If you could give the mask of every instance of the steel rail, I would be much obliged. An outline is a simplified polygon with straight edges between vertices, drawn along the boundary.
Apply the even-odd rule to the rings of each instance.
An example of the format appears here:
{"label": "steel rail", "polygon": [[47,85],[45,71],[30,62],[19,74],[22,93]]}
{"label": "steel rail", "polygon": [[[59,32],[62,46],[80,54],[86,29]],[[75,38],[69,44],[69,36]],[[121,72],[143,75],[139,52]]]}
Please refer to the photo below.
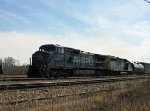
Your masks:
{"label": "steel rail", "polygon": [[93,77],[95,76],[91,77],[90,76],[88,77],[81,77],[83,76],[79,77],[67,77],[53,78],[30,78],[24,77],[26,78],[22,77],[24,78],[18,77],[20,78],[16,77],[18,78],[13,77],[11,78],[12,77],[7,78],[7,77],[0,78],[0,82],[16,81],[31,81],[44,80],[66,80],[71,79],[69,80],[78,79],[89,79],[102,78],[109,78],[122,77],[136,77],[134,76],[125,75],[123,76],[97,76]]}
{"label": "steel rail", "polygon": [[71,81],[67,81],[61,82],[63,81],[59,82],[49,82],[33,83],[20,83],[16,84],[18,83],[14,84],[1,84],[0,86],[0,90],[13,90],[22,89],[37,88],[47,87],[56,86],[66,86],[75,85],[86,84],[101,83],[107,83],[112,82],[125,81],[132,80],[141,79],[150,78],[149,76],[144,77],[144,76],[140,77],[130,77],[114,78],[107,78],[103,79],[91,80],[85,80]]}

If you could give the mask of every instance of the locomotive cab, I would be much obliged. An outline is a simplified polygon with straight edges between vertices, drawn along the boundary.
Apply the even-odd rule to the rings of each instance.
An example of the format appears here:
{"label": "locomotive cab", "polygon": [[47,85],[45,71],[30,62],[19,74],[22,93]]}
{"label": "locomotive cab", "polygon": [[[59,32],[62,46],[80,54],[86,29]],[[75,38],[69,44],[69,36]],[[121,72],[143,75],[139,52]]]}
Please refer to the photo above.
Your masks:
{"label": "locomotive cab", "polygon": [[61,69],[66,65],[65,62],[65,53],[64,55],[65,48],[58,45],[48,44],[40,46],[38,51],[35,52],[32,56],[32,64],[31,62],[29,68],[28,73],[28,77],[44,77],[42,76],[46,77],[50,77],[53,72],[56,72],[57,69]]}
{"label": "locomotive cab", "polygon": [[56,46],[54,45],[50,45],[52,44],[48,45],[42,45],[39,49],[39,51],[43,51],[48,52],[55,51],[56,50]]}
{"label": "locomotive cab", "polygon": [[35,52],[32,56],[32,65],[41,65],[46,64],[46,63],[48,59],[49,53],[40,51]]}
{"label": "locomotive cab", "polygon": [[56,46],[54,45],[42,45],[39,49],[39,50],[35,52],[32,56],[32,64],[31,62],[28,70],[28,77],[42,77],[48,74],[45,73],[49,72],[46,70],[48,70],[49,58],[53,56],[53,55],[56,50]]}

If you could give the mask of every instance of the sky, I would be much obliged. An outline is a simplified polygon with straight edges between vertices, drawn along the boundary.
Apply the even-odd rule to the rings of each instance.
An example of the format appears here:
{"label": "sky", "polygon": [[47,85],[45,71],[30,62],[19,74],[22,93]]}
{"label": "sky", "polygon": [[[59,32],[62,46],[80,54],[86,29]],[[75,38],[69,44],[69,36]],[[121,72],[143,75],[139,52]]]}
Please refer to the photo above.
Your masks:
{"label": "sky", "polygon": [[121,58],[125,58],[131,61],[135,61],[150,62],[150,3],[143,0],[0,0],[0,57],[3,58],[10,56],[20,61],[21,64],[29,64],[29,59],[35,51],[37,51],[40,46],[44,44],[58,44],[63,46],[70,47],[93,53],[105,55],[111,55],[116,56]]}

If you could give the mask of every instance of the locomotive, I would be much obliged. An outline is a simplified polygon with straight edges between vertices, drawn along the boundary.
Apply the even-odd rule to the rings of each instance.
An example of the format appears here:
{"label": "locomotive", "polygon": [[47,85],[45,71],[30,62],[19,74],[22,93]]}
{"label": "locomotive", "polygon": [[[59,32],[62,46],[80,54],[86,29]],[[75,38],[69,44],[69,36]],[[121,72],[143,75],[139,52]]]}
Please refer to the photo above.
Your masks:
{"label": "locomotive", "polygon": [[132,63],[125,59],[109,55],[104,55],[81,51],[81,50],[63,46],[51,44],[46,44],[39,47],[39,50],[32,54],[32,58],[30,60],[30,65],[28,71],[28,77],[33,77],[40,78],[44,77],[46,78],[64,76],[64,77],[79,76],[101,76],[114,75],[112,76],[123,74],[130,74],[139,72],[142,73],[144,72],[144,66],[140,63]]}

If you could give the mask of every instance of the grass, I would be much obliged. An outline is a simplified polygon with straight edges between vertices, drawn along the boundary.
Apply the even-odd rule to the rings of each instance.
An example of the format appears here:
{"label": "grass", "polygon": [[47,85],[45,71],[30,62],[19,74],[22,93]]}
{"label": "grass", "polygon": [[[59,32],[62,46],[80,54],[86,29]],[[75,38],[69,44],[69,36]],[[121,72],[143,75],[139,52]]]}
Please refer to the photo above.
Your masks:
{"label": "grass", "polygon": [[74,96],[66,97],[61,99],[59,98],[55,100],[53,100],[43,107],[30,110],[28,111],[149,111],[150,109],[150,82],[149,80],[147,81],[133,81],[126,83],[120,83],[120,85],[111,85],[104,91],[92,93],[80,96]]}

